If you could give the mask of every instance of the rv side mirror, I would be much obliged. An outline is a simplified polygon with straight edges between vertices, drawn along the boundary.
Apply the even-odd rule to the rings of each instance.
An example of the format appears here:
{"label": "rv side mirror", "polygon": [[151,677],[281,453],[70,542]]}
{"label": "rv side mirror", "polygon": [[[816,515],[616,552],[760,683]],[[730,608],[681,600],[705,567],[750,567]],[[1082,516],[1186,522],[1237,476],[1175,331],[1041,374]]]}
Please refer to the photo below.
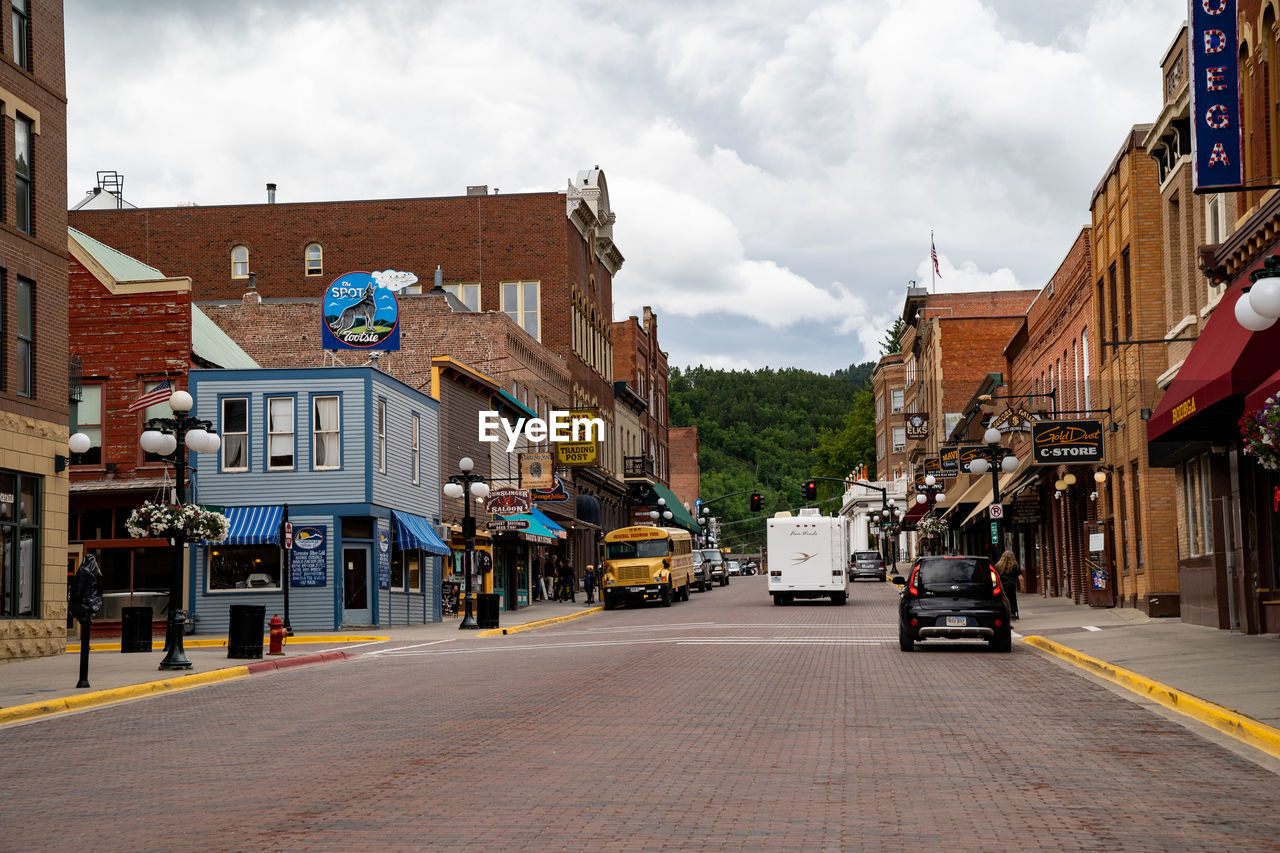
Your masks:
{"label": "rv side mirror", "polygon": [[894,575],[891,579],[893,584],[897,586],[906,586],[906,578],[899,574],[900,575]]}

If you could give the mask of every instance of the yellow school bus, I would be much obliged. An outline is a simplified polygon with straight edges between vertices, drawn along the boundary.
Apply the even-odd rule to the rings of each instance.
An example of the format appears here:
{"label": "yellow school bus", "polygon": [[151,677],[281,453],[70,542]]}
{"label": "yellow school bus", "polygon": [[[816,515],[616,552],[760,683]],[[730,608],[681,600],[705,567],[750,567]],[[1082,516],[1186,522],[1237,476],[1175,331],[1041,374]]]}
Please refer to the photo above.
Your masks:
{"label": "yellow school bus", "polygon": [[688,532],[680,529],[651,526],[631,526],[611,531],[604,537],[606,556],[601,584],[602,603],[605,609],[610,610],[623,603],[638,603],[646,601],[660,601],[663,606],[670,606],[673,600],[688,601],[693,578],[692,539]]}

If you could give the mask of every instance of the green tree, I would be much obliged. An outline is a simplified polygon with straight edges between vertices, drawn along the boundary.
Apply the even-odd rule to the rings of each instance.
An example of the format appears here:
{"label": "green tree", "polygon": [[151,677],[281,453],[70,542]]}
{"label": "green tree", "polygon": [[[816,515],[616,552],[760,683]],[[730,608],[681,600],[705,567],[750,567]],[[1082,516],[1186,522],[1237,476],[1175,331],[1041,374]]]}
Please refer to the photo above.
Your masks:
{"label": "green tree", "polygon": [[875,456],[874,397],[870,389],[861,389],[855,397],[853,408],[845,417],[838,429],[827,429],[819,433],[815,454],[816,459],[813,470],[815,476],[845,478],[856,468],[866,465],[869,478],[875,478]]}
{"label": "green tree", "polygon": [[881,357],[891,354],[899,353],[902,351],[900,339],[905,325],[902,317],[898,315],[893,325],[886,333],[885,337],[881,344]]}

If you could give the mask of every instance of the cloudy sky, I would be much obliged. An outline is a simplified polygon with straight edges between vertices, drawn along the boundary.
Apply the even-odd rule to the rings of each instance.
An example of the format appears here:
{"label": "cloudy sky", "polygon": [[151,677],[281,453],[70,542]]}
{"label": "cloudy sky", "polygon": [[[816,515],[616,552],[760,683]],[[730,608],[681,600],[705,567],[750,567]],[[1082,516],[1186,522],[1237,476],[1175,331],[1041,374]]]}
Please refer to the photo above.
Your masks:
{"label": "cloudy sky", "polygon": [[278,202],[463,194],[467,185],[484,184],[509,192],[561,189],[577,171],[599,164],[607,176],[624,265],[614,283],[615,320],[652,305],[672,364],[736,368],[797,367],[826,372],[874,358],[911,280],[929,286],[931,231],[942,268],[938,291],[1039,287],[1053,273],[1088,217],[1090,195],[1133,124],[1154,121],[1160,107],[1160,61],[1186,15],[1186,0],[734,0],[688,0],[491,2],[487,0],[128,0],[66,0],[69,205],[84,197],[101,169],[123,173],[126,199],[139,206],[264,202],[266,181],[278,183]]}

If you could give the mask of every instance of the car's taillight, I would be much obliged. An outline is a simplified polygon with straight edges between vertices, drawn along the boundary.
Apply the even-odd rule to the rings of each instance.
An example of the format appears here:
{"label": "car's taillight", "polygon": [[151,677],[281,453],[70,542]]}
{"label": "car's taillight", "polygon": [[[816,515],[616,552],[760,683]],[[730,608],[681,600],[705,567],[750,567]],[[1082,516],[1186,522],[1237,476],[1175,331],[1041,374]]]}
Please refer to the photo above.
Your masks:
{"label": "car's taillight", "polygon": [[919,591],[917,587],[920,569],[918,567],[913,570],[908,587],[908,594],[915,596],[919,596]]}
{"label": "car's taillight", "polygon": [[1002,589],[998,573],[992,567],[990,574],[993,586],[993,595],[998,596],[1002,594]]}

